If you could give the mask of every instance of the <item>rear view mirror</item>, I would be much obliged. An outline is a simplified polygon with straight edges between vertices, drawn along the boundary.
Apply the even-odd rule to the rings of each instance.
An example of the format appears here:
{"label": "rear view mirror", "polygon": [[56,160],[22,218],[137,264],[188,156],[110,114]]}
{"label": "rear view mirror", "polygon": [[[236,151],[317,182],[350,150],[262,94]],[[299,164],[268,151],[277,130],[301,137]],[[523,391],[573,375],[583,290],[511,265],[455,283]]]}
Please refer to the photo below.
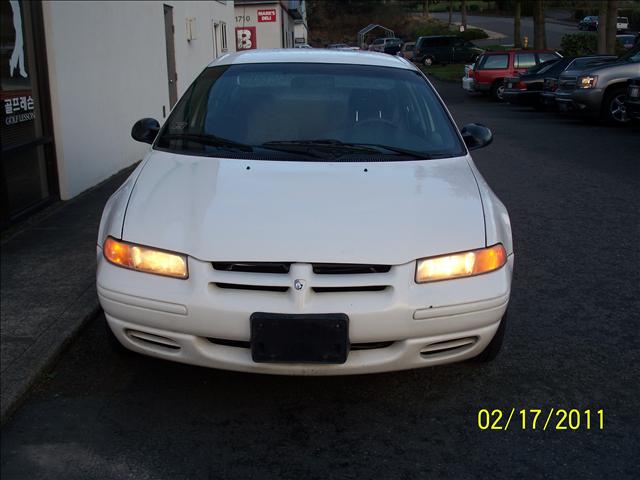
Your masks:
{"label": "rear view mirror", "polygon": [[131,131],[131,135],[133,139],[140,142],[152,144],[160,128],[159,122],[152,118],[143,118],[134,124]]}
{"label": "rear view mirror", "polygon": [[475,123],[471,123],[464,126],[460,131],[467,147],[469,150],[473,150],[487,146],[492,142],[493,138],[491,130],[482,124]]}

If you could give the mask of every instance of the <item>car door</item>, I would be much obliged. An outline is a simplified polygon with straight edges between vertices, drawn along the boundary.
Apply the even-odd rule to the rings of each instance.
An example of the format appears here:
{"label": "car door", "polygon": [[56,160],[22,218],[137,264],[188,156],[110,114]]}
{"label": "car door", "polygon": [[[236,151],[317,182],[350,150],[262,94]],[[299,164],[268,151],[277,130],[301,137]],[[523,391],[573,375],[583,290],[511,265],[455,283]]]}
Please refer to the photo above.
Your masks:
{"label": "car door", "polygon": [[454,41],[457,39],[453,37],[443,37],[441,40],[441,44],[440,48],[441,52],[439,58],[443,61],[449,63],[453,63],[455,57],[454,53],[455,45]]}

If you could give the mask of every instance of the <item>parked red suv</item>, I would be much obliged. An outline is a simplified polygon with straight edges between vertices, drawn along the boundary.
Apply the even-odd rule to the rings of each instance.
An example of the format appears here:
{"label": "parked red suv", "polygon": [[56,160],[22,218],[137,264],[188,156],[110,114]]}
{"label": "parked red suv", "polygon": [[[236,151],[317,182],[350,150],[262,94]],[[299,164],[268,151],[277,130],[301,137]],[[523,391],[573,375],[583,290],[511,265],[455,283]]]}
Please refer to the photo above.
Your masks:
{"label": "parked red suv", "polygon": [[558,52],[547,50],[506,50],[504,51],[488,51],[479,57],[472,70],[469,71],[467,81],[463,80],[463,88],[468,90],[489,93],[501,102],[503,98],[504,86],[504,79],[521,74],[534,65],[562,56]]}

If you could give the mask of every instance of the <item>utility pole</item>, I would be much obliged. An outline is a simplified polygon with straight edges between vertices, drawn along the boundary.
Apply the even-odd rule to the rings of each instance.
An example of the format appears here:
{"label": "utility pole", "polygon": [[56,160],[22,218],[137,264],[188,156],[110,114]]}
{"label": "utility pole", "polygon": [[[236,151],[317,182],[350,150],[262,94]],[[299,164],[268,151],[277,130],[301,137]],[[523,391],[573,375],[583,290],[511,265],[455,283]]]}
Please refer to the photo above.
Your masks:
{"label": "utility pole", "polygon": [[429,0],[423,0],[423,17],[429,18],[430,17],[429,6]]}

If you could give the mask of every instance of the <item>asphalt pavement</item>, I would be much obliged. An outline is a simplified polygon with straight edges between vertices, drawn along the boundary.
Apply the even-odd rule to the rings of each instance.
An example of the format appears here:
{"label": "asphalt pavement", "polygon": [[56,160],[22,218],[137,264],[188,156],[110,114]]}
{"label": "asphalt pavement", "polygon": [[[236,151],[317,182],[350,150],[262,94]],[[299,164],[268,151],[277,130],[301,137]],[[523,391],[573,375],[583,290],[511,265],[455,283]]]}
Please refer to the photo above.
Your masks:
{"label": "asphalt pavement", "polygon": [[[640,249],[640,128],[608,127],[550,113],[538,112],[465,95],[458,84],[437,84],[458,123],[482,122],[494,130],[494,144],[473,154],[481,172],[509,210],[514,234],[516,262],[505,347],[495,362],[484,366],[467,363],[403,372],[347,377],[278,377],[226,372],[170,363],[135,355],[118,355],[109,348],[103,329],[103,316],[94,318],[1,432],[1,475],[3,479],[93,478],[179,479],[184,478],[589,478],[637,478],[640,424],[639,371]],[[539,408],[548,413],[551,408],[603,410],[603,430],[594,421],[588,430],[584,421],[578,429],[533,428],[521,429],[518,410]],[[478,412],[482,409],[516,410],[516,419],[507,430],[479,429]]]}
{"label": "asphalt pavement", "polygon": [[[467,15],[467,19],[468,25],[500,33],[506,37],[499,40],[475,41],[478,45],[483,46],[496,43],[508,45],[513,45],[514,41],[513,33],[514,35],[513,17],[501,16]],[[546,21],[545,28],[547,39],[547,47],[551,49],[559,49],[562,37],[566,34],[578,33],[577,22],[573,25],[565,23]],[[534,38],[533,33],[533,22],[531,17],[521,17],[521,37],[527,36],[529,40],[529,46],[533,47]],[[439,12],[431,14],[436,18],[444,21],[448,21],[448,13]],[[461,16],[459,12],[454,12],[452,16],[452,22],[461,22]]]}

